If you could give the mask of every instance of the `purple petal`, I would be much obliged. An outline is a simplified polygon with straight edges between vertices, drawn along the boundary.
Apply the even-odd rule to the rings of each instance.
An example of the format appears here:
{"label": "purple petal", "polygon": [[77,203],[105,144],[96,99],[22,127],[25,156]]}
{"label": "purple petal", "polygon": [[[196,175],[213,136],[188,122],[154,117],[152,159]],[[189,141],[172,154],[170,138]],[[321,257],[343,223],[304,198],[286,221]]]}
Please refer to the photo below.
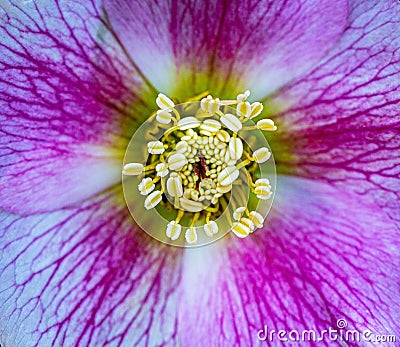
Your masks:
{"label": "purple petal", "polygon": [[281,135],[282,149],[277,142],[275,154],[280,171],[314,179],[326,181],[346,191],[355,192],[367,200],[377,203],[377,209],[382,208],[395,220],[400,222],[400,119],[399,114],[400,94],[400,37],[398,32],[400,13],[400,8],[396,2],[386,1],[369,2],[353,0],[347,29],[339,44],[326,60],[305,77],[285,88],[273,102],[283,109],[275,118],[282,130]]}
{"label": "purple petal", "polygon": [[[64,346],[130,346],[134,345],[153,346],[171,345],[210,346],[257,345],[257,333],[266,324],[272,329],[319,329],[336,328],[336,319],[345,318],[351,329],[369,329],[376,334],[400,334],[400,307],[397,299],[399,291],[399,243],[394,225],[371,204],[360,203],[357,198],[323,184],[301,179],[281,177],[273,217],[267,220],[265,229],[258,231],[243,241],[232,237],[208,247],[185,251],[162,245],[135,228],[118,191],[110,191],[76,208],[24,218],[5,214],[1,217],[2,229],[0,233],[0,309],[4,318],[0,324],[4,342],[18,341],[17,345]],[[298,345],[310,346],[309,342]]]}
{"label": "purple petal", "polygon": [[[400,248],[396,226],[372,204],[360,204],[357,197],[339,191],[325,184],[303,179],[284,177],[279,178],[279,188],[272,217],[266,220],[265,229],[257,231],[245,240],[230,239],[225,243],[218,243],[212,246],[188,252],[183,261],[184,265],[180,311],[181,329],[185,331],[183,345],[192,345],[192,341],[206,341],[209,346],[257,345],[257,332],[266,325],[271,329],[299,329],[337,329],[336,323],[339,318],[347,319],[349,329],[370,330],[375,334],[400,334],[399,276]],[[287,346],[289,342],[284,343],[274,339],[272,346]],[[321,345],[332,346],[337,344],[326,339]],[[311,346],[310,342],[299,342],[296,346]],[[361,342],[349,345],[365,345]]]}
{"label": "purple petal", "polygon": [[[101,191],[120,180],[119,167],[125,146],[131,135],[133,120],[130,111],[138,113],[142,103],[132,91],[133,87],[140,93],[145,93],[145,85],[104,24],[101,11],[89,1],[84,3],[49,1],[45,3],[20,1],[15,4],[3,3],[0,8],[1,23],[0,28],[0,122],[1,188],[0,195],[1,207],[19,213],[55,209],[88,197]],[[133,109],[130,104],[135,101]]]}
{"label": "purple petal", "polygon": [[167,345],[177,338],[176,319],[169,314],[176,311],[177,294],[176,292],[181,259],[178,250],[164,245],[151,239],[134,225],[118,190],[105,193],[75,208],[66,208],[61,211],[24,218],[5,214],[1,214],[0,249],[0,310],[2,318],[0,322],[1,342],[6,346],[122,346],[145,345],[154,346]]}
{"label": "purple petal", "polygon": [[[110,0],[106,2],[106,9],[113,27],[135,62],[149,79],[162,90],[175,92],[180,89],[188,95],[201,91],[205,88],[222,91],[229,84],[236,90],[247,80],[245,87],[251,87],[256,96],[264,96],[310,68],[323,57],[339,38],[346,23],[347,7],[346,1],[335,2],[324,0],[303,2],[283,1],[258,1],[242,0],[213,2],[206,1],[139,2]],[[176,67],[176,74],[172,73]]]}

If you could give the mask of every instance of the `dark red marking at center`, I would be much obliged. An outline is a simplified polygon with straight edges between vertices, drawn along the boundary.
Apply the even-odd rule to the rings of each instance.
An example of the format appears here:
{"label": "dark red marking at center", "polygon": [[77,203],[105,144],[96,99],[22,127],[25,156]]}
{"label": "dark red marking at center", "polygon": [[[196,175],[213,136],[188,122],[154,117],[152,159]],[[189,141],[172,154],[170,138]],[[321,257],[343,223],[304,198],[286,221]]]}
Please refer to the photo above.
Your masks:
{"label": "dark red marking at center", "polygon": [[198,153],[197,155],[200,160],[199,162],[194,163],[194,168],[193,170],[196,176],[198,176],[200,179],[196,181],[196,190],[200,189],[199,188],[200,181],[201,179],[205,179],[207,177],[207,173],[209,170],[204,157],[201,153]]}

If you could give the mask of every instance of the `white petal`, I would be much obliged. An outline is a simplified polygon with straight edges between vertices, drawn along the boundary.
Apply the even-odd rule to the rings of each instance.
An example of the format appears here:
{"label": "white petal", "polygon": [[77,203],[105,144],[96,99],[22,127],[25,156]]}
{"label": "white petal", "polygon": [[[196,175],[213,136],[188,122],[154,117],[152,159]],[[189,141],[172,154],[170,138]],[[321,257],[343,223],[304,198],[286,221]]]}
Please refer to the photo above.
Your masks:
{"label": "white petal", "polygon": [[129,175],[133,176],[140,175],[144,170],[144,165],[139,163],[129,163],[125,165],[124,166],[122,173],[125,175]]}

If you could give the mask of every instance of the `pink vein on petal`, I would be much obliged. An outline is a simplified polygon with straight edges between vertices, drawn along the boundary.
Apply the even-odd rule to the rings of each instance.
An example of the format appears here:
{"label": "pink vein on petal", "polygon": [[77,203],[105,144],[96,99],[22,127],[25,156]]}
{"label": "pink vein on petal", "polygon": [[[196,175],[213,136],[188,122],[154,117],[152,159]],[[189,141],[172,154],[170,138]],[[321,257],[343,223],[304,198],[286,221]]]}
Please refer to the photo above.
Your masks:
{"label": "pink vein on petal", "polygon": [[[336,321],[341,318],[346,319],[350,329],[356,329],[361,332],[368,328],[376,334],[400,334],[399,285],[400,244],[397,237],[396,227],[386,215],[377,213],[373,204],[360,203],[357,196],[344,193],[323,183],[297,178],[280,176],[278,190],[272,215],[266,220],[265,227],[244,240],[230,238],[209,247],[187,251],[184,258],[179,313],[183,344],[200,347],[204,341],[213,346],[265,346],[267,342],[257,341],[257,333],[267,325],[270,330],[314,329],[321,331],[330,327],[337,330]],[[299,346],[336,346],[335,342],[326,339],[314,345],[311,341],[295,342]],[[271,346],[285,346],[289,343],[275,339]],[[348,342],[352,346],[360,346],[357,343]]]}
{"label": "pink vein on petal", "polygon": [[[0,206],[11,211],[21,213],[54,209],[86,198],[108,187],[118,181],[120,177],[118,173],[121,154],[116,155],[111,149],[123,150],[130,136],[127,130],[133,121],[131,104],[135,102],[136,107],[144,106],[133,90],[143,91],[143,84],[104,25],[101,11],[90,1],[84,3],[49,1],[45,3],[35,2],[4,4],[0,10],[1,21],[0,28],[0,87],[1,127],[0,131],[1,181]],[[123,121],[126,128],[120,127]]]}
{"label": "pink vein on petal", "polygon": [[275,116],[278,123],[282,123],[280,139],[284,144],[291,144],[287,152],[275,153],[279,170],[305,177],[328,182],[345,190],[355,192],[368,201],[374,201],[394,219],[400,222],[400,160],[398,154],[400,150],[400,119],[399,115],[400,95],[399,79],[400,45],[398,22],[400,11],[398,4],[389,1],[369,2],[352,2],[348,26],[340,42],[333,52],[317,67],[308,75],[283,89],[273,101],[282,108],[280,113]]}
{"label": "pink vein on petal", "polygon": [[176,311],[176,290],[179,280],[180,256],[176,249],[167,247],[151,239],[134,225],[122,201],[114,200],[119,191],[109,191],[76,207],[71,207],[55,212],[27,217],[14,216],[5,213],[1,214],[0,249],[0,330],[7,339],[20,341],[20,346],[124,346],[133,345],[160,346],[177,342]]}

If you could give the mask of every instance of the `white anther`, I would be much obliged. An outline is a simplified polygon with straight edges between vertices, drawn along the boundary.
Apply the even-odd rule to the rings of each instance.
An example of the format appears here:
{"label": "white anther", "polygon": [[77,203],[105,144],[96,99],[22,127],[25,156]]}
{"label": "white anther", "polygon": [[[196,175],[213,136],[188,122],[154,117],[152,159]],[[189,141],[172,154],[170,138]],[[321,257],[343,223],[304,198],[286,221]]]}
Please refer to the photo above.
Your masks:
{"label": "white anther", "polygon": [[250,229],[250,233],[252,233],[254,231],[255,227],[252,221],[248,218],[242,217],[244,218],[241,218],[239,222],[244,225],[248,227]]}
{"label": "white anther", "polygon": [[155,191],[153,191],[150,195],[149,194],[145,200],[144,205],[144,207],[148,210],[154,208],[162,199],[162,195],[161,191],[157,190]]}
{"label": "white anther", "polygon": [[141,195],[147,195],[151,193],[155,188],[155,184],[154,184],[152,179],[148,177],[142,180],[138,186],[139,191]]}
{"label": "white anther", "polygon": [[148,150],[148,152],[151,154],[161,154],[165,151],[164,144],[160,141],[151,141],[147,144]]}
{"label": "white anther", "polygon": [[[208,120],[204,120],[202,124],[200,125],[200,129],[213,133],[218,132],[221,128],[221,124],[219,121],[212,119],[206,119]],[[208,143],[208,139],[207,137],[207,141]]]}
{"label": "white anther", "polygon": [[187,242],[187,243],[191,244],[195,244],[197,241],[197,233],[194,227],[190,227],[190,228],[186,230],[185,234],[185,238]]}
{"label": "white anther", "polygon": [[183,189],[180,177],[175,173],[172,173],[170,177],[168,178],[167,183],[167,190],[169,194],[173,197],[179,197],[183,195]]}
{"label": "white anther", "polygon": [[204,225],[204,230],[206,234],[208,237],[212,237],[213,235],[218,233],[218,226],[216,222],[214,221],[210,221]]}
{"label": "white anther", "polygon": [[181,153],[176,153],[174,154],[173,154],[168,157],[168,164],[170,169],[178,171],[179,170],[185,165],[188,163],[187,158]]}
{"label": "white anther", "polygon": [[200,106],[203,111],[208,112],[208,103],[212,100],[213,100],[212,96],[210,95],[209,94],[206,98],[202,98],[200,102]]}
{"label": "white anther", "polygon": [[231,160],[230,151],[229,149],[225,151],[224,162],[227,163]]}
{"label": "white anther", "polygon": [[227,186],[232,184],[238,177],[239,175],[239,171],[233,166],[228,166],[221,171],[218,176],[218,181],[219,185],[223,186]]}
{"label": "white anther", "polygon": [[167,164],[163,162],[156,165],[156,168],[157,176],[161,177],[165,177],[169,173],[168,166]]}
{"label": "white anther", "polygon": [[263,163],[267,161],[270,157],[271,156],[271,152],[266,147],[262,147],[257,150],[253,152],[253,159],[258,163]]}
{"label": "white anther", "polygon": [[251,230],[247,225],[240,222],[234,222],[231,229],[234,234],[240,238],[244,238],[248,236],[250,234]]}
{"label": "white anther", "polygon": [[158,110],[157,112],[156,119],[159,123],[164,124],[168,124],[171,122],[172,118],[172,117],[171,113],[166,110]]}
{"label": "white anther", "polygon": [[245,207],[240,207],[236,209],[233,213],[233,218],[236,220],[240,220],[243,214],[246,209]]}
{"label": "white anther", "polygon": [[257,128],[264,131],[273,131],[277,130],[277,128],[274,123],[273,120],[269,119],[263,119],[257,122]]}
{"label": "white anther", "polygon": [[232,185],[222,186],[218,185],[216,189],[219,194],[223,194],[228,192],[231,191],[232,187]]}
{"label": "white anther", "polygon": [[190,198],[195,201],[198,201],[199,197],[199,192],[196,190],[192,190],[191,193]]}
{"label": "white anther", "polygon": [[237,160],[241,158],[243,153],[243,144],[240,138],[236,138],[232,137],[229,142],[229,148],[230,158],[235,159]]}
{"label": "white anther", "polygon": [[[230,140],[230,136],[229,133],[224,130],[220,129],[222,130],[219,130],[216,134],[216,138],[220,141],[224,142],[228,142]],[[218,145],[218,143],[215,144]]]}
{"label": "white anther", "polygon": [[188,150],[189,146],[187,142],[185,141],[180,141],[176,144],[175,149],[175,151],[179,153],[184,153]]}
{"label": "white anther", "polygon": [[237,106],[237,110],[236,108],[237,114],[240,118],[241,117],[249,118],[251,113],[251,106],[249,102],[240,102]]}
{"label": "white anther", "polygon": [[256,188],[258,186],[266,186],[270,188],[271,190],[271,187],[269,179],[265,178],[259,178],[261,179],[257,179],[254,184],[255,184]]}
{"label": "white anther", "polygon": [[180,204],[181,208],[189,212],[199,212],[203,210],[203,205],[199,202],[188,199],[184,197],[181,197],[179,201],[180,201]]}
{"label": "white anther", "polygon": [[224,114],[220,119],[223,124],[230,130],[237,133],[238,131],[242,129],[242,124],[241,122],[235,115],[231,114],[227,113],[229,114]]}
{"label": "white anther", "polygon": [[170,221],[167,226],[166,233],[167,237],[171,238],[171,240],[175,240],[179,238],[181,231],[181,225],[179,224],[175,221]]}
{"label": "white anther", "polygon": [[211,114],[212,114],[218,111],[220,106],[220,99],[216,98],[217,99],[213,99],[211,95],[208,95],[207,98],[203,98],[200,103],[200,106],[202,110]]}
{"label": "white anther", "polygon": [[272,192],[271,192],[270,188],[269,188],[265,186],[257,186],[259,187],[255,187],[254,191],[257,197],[258,198],[263,200],[267,200],[268,199],[272,196]]}
{"label": "white anther", "polygon": [[263,104],[259,102],[255,102],[251,104],[250,120],[251,119],[256,117],[262,112],[263,108]]}
{"label": "white anther", "polygon": [[212,135],[212,133],[208,131],[204,130],[200,130],[200,134],[208,137]]}
{"label": "white anther", "polygon": [[175,105],[173,101],[165,95],[161,93],[157,96],[156,103],[160,109],[165,110],[174,107]]}
{"label": "white anther", "polygon": [[249,218],[252,222],[256,228],[260,228],[263,227],[264,220],[263,216],[259,213],[255,211],[251,211],[249,215]]}
{"label": "white anther", "polygon": [[125,165],[122,172],[124,175],[133,176],[140,175],[144,170],[144,165],[139,163],[129,163]]}
{"label": "white anther", "polygon": [[246,100],[250,95],[250,91],[248,90],[247,90],[242,94],[238,94],[237,99],[237,101],[242,102]]}
{"label": "white anther", "polygon": [[200,121],[197,118],[193,117],[185,117],[178,121],[177,125],[179,126],[180,130],[186,130],[198,127],[200,125]]}

